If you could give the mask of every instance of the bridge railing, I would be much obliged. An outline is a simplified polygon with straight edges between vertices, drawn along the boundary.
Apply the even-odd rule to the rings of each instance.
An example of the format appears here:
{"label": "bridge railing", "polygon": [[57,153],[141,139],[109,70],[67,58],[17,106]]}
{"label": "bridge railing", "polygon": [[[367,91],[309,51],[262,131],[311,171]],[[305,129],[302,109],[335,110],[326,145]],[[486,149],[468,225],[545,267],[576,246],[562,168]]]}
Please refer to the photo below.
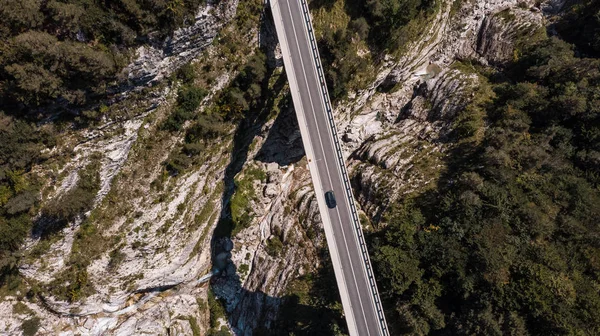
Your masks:
{"label": "bridge railing", "polygon": [[318,76],[330,128],[332,131],[337,158],[342,175],[345,192],[350,204],[351,215],[356,235],[360,248],[372,295],[379,321],[381,329],[383,335],[389,335],[388,329],[379,294],[377,287],[363,233],[357,211],[352,190],[345,165],[344,156],[340,145],[328,91],[321,63],[308,6],[305,0],[299,0],[301,4],[304,17],[308,32],[309,38]]}

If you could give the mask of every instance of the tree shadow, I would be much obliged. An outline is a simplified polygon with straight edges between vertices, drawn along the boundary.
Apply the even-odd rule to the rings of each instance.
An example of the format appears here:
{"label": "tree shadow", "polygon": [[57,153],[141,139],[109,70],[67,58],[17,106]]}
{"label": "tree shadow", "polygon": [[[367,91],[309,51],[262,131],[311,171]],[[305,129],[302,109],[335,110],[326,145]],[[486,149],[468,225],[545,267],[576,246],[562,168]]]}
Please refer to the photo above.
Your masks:
{"label": "tree shadow", "polygon": [[328,10],[331,10],[336,2],[336,0],[311,0],[313,1],[308,1],[308,6],[311,11],[321,9],[319,8],[324,8]]}
{"label": "tree shadow", "polygon": [[[298,278],[292,289],[293,293],[285,296],[286,304],[282,307],[276,327],[280,334],[301,335],[342,335],[348,333],[347,326],[341,305],[341,300],[328,248],[320,248],[319,253],[319,258],[322,262],[316,273],[308,273]],[[302,289],[302,285],[310,287],[305,293]]]}

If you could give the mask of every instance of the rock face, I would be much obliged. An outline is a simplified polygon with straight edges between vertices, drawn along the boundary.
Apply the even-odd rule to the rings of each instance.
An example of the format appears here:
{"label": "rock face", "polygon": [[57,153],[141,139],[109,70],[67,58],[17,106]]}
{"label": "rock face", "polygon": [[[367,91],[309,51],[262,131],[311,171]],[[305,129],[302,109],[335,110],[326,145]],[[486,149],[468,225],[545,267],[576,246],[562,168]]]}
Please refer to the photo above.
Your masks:
{"label": "rock face", "polygon": [[210,44],[223,26],[234,17],[238,0],[230,0],[226,1],[208,1],[206,7],[201,7],[195,17],[194,23],[190,26],[176,30],[171,37],[163,41],[154,41],[153,45],[139,47],[136,52],[138,58],[123,70],[123,75],[135,86],[141,86],[157,82],[166,77],[179,67],[199,56],[202,51]]}
{"label": "rock face", "polygon": [[[450,8],[452,2],[446,2],[422,38],[415,42],[398,62],[385,64],[378,79],[370,89],[357,93],[357,97],[351,104],[338,107],[338,124],[345,125],[343,140],[350,155],[349,159],[358,201],[369,216],[377,222],[389,203],[400,196],[435,180],[443,165],[441,159],[446,148],[445,139],[458,112],[462,111],[472,100],[474,91],[479,87],[479,77],[457,62],[466,61],[500,66],[513,57],[517,41],[533,34],[543,26],[543,14],[530,3],[504,0],[500,1],[477,1],[463,4],[452,16]],[[378,87],[387,88],[396,86],[396,91],[389,93],[374,92]]]}
{"label": "rock face", "polygon": [[542,26],[542,17],[538,12],[517,8],[513,9],[509,8],[499,12],[485,17],[479,32],[477,42],[476,52],[481,58],[484,64],[501,65],[508,60],[512,59],[515,48],[514,42],[516,38],[532,34]]}
{"label": "rock face", "polygon": [[[156,140],[157,127],[169,111],[175,94],[167,88],[139,101],[131,115],[84,134],[75,134],[64,147],[74,155],[52,178],[45,192],[46,199],[56,197],[76,185],[78,169],[84,167],[94,153],[100,153],[102,185],[90,216],[103,227],[97,239],[102,249],[85,269],[95,293],[80,301],[72,303],[53,295],[41,294],[42,301],[27,304],[28,309],[42,320],[41,334],[65,335],[206,334],[209,328],[208,278],[215,295],[224,301],[228,316],[226,325],[237,335],[251,335],[260,328],[274,327],[290,281],[319,267],[318,251],[326,245],[294,112],[284,85],[281,109],[276,118],[256,127],[241,156],[237,145],[226,141],[213,146],[204,163],[176,178],[164,175],[163,163],[181,140],[174,136]],[[335,111],[358,203],[373,223],[377,223],[390,203],[402,195],[437,179],[446,147],[445,140],[455,118],[471,101],[481,79],[456,60],[469,61],[500,66],[513,57],[516,40],[536,31],[543,23],[542,13],[529,3],[512,0],[464,1],[461,8],[451,10],[453,1],[445,1],[422,37],[406,48],[407,52],[399,59],[385,58],[373,83],[339,104]],[[171,39],[138,50],[138,59],[125,70],[130,81],[137,86],[157,83],[181,65],[198,57],[219,31],[235,14],[237,0],[210,3],[199,10],[195,24],[177,31]],[[80,220],[64,230],[52,240],[41,258],[27,260],[20,268],[22,274],[49,287],[68,270],[78,236]],[[235,179],[241,179],[258,170],[265,176],[251,181],[255,195],[250,201],[251,219],[247,226],[229,238],[211,239],[218,222],[226,216]],[[0,331],[17,335],[25,315],[15,310],[17,299],[10,297],[0,303]],[[269,63],[280,75],[282,63],[272,26],[265,24],[257,41],[266,47]],[[222,88],[234,74],[225,73],[212,91]],[[30,252],[40,243],[32,237],[25,249]]]}
{"label": "rock face", "polygon": [[[260,197],[256,202],[256,213],[257,223],[239,233],[233,238],[234,248],[231,252],[231,266],[227,270],[226,276],[215,279],[213,283],[213,289],[218,296],[226,299],[232,330],[238,335],[251,335],[258,327],[269,328],[275,320],[287,285],[291,279],[314,269],[319,265],[315,249],[322,244],[323,237],[318,235],[312,240],[306,238],[307,223],[302,224],[298,219],[303,217],[309,220],[319,220],[318,210],[311,187],[309,173],[303,165],[289,165],[277,183],[278,195],[273,197]],[[276,247],[275,241],[280,241],[282,248]],[[290,209],[290,204],[298,204],[297,208]]]}

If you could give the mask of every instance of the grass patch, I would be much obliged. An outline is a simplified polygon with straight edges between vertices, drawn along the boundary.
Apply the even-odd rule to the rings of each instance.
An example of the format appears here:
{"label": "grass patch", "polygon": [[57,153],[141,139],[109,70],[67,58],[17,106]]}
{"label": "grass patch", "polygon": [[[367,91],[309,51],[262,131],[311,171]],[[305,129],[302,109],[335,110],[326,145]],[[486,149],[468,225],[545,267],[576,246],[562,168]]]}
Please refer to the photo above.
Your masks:
{"label": "grass patch", "polygon": [[232,226],[232,230],[231,235],[234,236],[243,229],[248,227],[254,217],[254,211],[251,204],[257,197],[253,182],[257,180],[264,182],[267,177],[264,171],[255,167],[250,167],[245,170],[240,178],[235,180],[235,187],[236,189],[231,199],[231,206],[232,222],[230,223]]}
{"label": "grass patch", "polygon": [[217,328],[220,326],[219,320],[222,319],[226,320],[226,310],[222,302],[215,295],[211,288],[208,292],[208,305],[210,316],[210,329],[209,334],[218,332]]}
{"label": "grass patch", "polygon": [[192,335],[195,336],[200,336],[202,335],[197,321],[195,317],[191,316],[189,316],[185,318],[189,323],[192,330]]}
{"label": "grass patch", "polygon": [[23,303],[19,301],[20,302],[16,302],[13,306],[13,312],[14,314],[25,315],[32,315],[33,313],[33,311]]}

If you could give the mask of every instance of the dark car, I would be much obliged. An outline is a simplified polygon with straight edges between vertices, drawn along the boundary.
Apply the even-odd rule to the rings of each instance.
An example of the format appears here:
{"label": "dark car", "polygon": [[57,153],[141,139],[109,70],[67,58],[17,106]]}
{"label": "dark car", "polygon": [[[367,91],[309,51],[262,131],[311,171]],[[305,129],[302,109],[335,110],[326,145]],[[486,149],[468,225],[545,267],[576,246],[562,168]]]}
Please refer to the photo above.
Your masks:
{"label": "dark car", "polygon": [[337,204],[336,201],[334,193],[330,190],[325,193],[325,197],[326,203],[329,208],[335,208]]}

